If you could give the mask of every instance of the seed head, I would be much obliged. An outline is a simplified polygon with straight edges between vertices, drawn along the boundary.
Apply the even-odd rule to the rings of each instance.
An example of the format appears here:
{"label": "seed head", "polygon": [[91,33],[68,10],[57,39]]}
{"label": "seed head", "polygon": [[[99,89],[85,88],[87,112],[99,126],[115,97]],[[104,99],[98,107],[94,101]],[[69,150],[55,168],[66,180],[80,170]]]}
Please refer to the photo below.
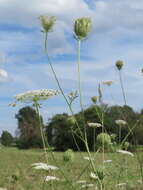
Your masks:
{"label": "seed head", "polygon": [[118,70],[121,70],[124,64],[125,63],[121,60],[117,60],[119,61],[115,61],[117,62],[115,63]]}
{"label": "seed head", "polygon": [[88,34],[91,30],[92,24],[91,19],[86,17],[81,17],[83,18],[77,18],[79,19],[75,20],[74,26],[74,30],[75,36],[77,39],[82,40],[86,38]]}
{"label": "seed head", "polygon": [[51,31],[54,24],[55,24],[56,18],[57,17],[51,16],[40,16],[39,19],[40,19],[43,30],[43,32],[46,32],[47,33]]}

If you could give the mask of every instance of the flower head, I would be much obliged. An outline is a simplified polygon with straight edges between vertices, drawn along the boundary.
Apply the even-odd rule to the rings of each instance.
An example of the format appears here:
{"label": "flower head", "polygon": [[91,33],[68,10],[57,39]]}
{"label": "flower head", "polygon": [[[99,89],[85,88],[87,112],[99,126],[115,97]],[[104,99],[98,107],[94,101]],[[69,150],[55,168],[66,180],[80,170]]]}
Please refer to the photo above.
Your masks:
{"label": "flower head", "polygon": [[54,180],[58,181],[60,179],[54,176],[46,176],[45,179],[45,181],[49,181]]}
{"label": "flower head", "polygon": [[96,128],[101,127],[102,127],[102,124],[98,123],[88,123],[88,126],[91,127],[96,127],[94,128],[98,127]]}
{"label": "flower head", "polygon": [[118,62],[117,60],[115,64],[118,70],[121,70],[124,64],[125,63],[121,60],[118,60]]}
{"label": "flower head", "polygon": [[126,121],[122,120],[115,120],[115,123],[118,125],[126,125],[128,123]]}
{"label": "flower head", "polygon": [[93,96],[92,98],[91,96],[91,99],[94,104],[96,104],[96,103],[98,99],[98,97],[97,96]]}
{"label": "flower head", "polygon": [[102,84],[109,86],[113,84],[113,81],[109,80],[105,81],[103,81]]}
{"label": "flower head", "polygon": [[95,173],[91,172],[90,174],[90,178],[94,179],[98,179],[98,177]]}
{"label": "flower head", "polygon": [[74,26],[74,30],[75,36],[77,39],[82,40],[86,38],[88,34],[91,30],[92,25],[91,20],[92,19],[85,17],[81,17],[83,18],[77,18],[79,19],[75,20]]}
{"label": "flower head", "polygon": [[134,154],[128,151],[122,150],[117,150],[117,152],[122,154],[129,155],[133,157],[134,155]]}
{"label": "flower head", "polygon": [[51,165],[47,165],[46,163],[34,163],[31,165],[34,169],[39,170],[48,170],[46,171],[51,170],[58,170],[59,168],[55,166]]}
{"label": "flower head", "polygon": [[46,31],[46,33],[51,31],[54,24],[55,24],[56,18],[57,17],[51,16],[40,16],[39,18],[41,22],[42,27],[44,31],[45,33]]}
{"label": "flower head", "polygon": [[28,91],[24,93],[19,94],[15,96],[16,101],[25,102],[34,101],[45,100],[50,98],[51,97],[59,94],[60,93],[56,90],[42,89],[43,90],[38,90]]}

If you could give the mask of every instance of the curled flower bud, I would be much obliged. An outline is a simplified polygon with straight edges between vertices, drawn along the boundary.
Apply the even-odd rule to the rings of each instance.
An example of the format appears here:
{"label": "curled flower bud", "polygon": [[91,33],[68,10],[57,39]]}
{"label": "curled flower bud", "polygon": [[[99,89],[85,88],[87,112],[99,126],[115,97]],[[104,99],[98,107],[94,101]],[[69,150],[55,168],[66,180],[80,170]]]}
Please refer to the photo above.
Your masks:
{"label": "curled flower bud", "polygon": [[41,22],[41,26],[42,25],[44,31],[42,32],[50,32],[51,31],[54,24],[56,20],[56,17],[52,16],[40,16],[39,18]]}
{"label": "curled flower bud", "polygon": [[96,96],[92,96],[94,97],[91,97],[92,102],[95,103],[97,102],[98,97]]}
{"label": "curled flower bud", "polygon": [[82,40],[87,37],[88,34],[91,30],[92,25],[91,20],[90,18],[83,17],[81,18],[77,18],[79,19],[75,20],[74,26],[74,30],[75,36],[77,39]]}
{"label": "curled flower bud", "polygon": [[115,61],[117,62],[115,63],[118,70],[121,70],[124,64],[125,63],[121,60],[117,60],[119,61]]}

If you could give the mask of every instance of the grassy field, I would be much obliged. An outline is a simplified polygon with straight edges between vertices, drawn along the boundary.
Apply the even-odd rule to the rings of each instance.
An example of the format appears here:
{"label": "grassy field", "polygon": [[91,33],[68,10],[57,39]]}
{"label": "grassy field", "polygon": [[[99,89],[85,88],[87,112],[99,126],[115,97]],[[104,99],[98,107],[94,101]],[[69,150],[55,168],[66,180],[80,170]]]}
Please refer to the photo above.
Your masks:
{"label": "grassy field", "polygon": [[[81,189],[82,184],[77,184],[76,181],[81,180],[85,180],[91,184],[96,184],[95,180],[90,178],[90,172],[93,170],[90,168],[89,161],[84,159],[83,157],[87,156],[87,153],[75,153],[75,158],[73,162],[65,162],[62,157],[63,153],[57,152],[54,153],[55,157],[57,161],[54,160],[49,152],[48,156],[49,164],[62,168],[55,171],[42,171],[36,170],[31,167],[31,164],[37,162],[44,162],[44,153],[40,150],[19,150],[15,148],[0,148],[0,187],[7,188],[7,190],[37,190],[44,189],[51,190],[60,190]],[[124,189],[139,190],[143,189],[140,181],[141,179],[139,163],[137,162],[136,155],[133,157],[126,155],[122,155],[118,153],[106,153],[104,160],[112,160],[112,162],[104,164],[105,169],[105,173],[104,184],[106,190],[117,189]],[[102,162],[103,158],[101,153],[96,154],[92,153],[92,155],[94,158],[95,166],[99,167],[102,166]],[[48,175],[55,176],[61,179],[59,181],[55,181],[43,183],[44,181],[44,177]],[[125,183],[130,184],[127,186],[123,184],[123,185],[116,187],[116,185],[121,183]],[[98,189],[94,187],[84,188],[87,189]],[[143,157],[142,153],[140,153],[140,157]],[[67,178],[67,180],[64,179]]]}

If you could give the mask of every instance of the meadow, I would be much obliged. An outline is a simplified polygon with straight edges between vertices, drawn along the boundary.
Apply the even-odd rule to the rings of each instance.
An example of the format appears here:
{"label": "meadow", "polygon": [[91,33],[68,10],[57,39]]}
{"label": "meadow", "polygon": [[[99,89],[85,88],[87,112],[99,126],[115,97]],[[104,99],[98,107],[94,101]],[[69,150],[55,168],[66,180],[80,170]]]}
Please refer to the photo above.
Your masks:
{"label": "meadow", "polygon": [[[56,164],[49,152],[48,156],[49,164],[59,167],[60,165],[60,169],[55,171],[49,171],[37,170],[31,167],[31,164],[35,163],[44,162],[45,158],[44,159],[43,151],[39,149],[23,150],[19,150],[16,148],[0,148],[0,187],[4,189],[17,190],[28,190],[51,189],[55,190],[74,189],[97,189],[96,184],[96,180],[90,177],[91,167],[86,152],[74,152],[74,161],[63,161],[63,152],[52,152],[56,158]],[[139,164],[136,160],[136,154],[132,157],[128,155],[124,155],[117,153],[105,153],[104,157],[105,163],[104,162],[105,172],[104,185],[106,190],[121,189],[139,190],[143,189],[142,187],[142,183]],[[91,154],[96,168],[103,164],[102,159],[102,153],[92,153]],[[55,176],[60,179],[57,181],[51,181],[43,182],[46,175]],[[86,187],[84,181],[86,181],[86,184],[94,184],[94,187]],[[143,158],[143,153],[141,151],[138,155]]]}

